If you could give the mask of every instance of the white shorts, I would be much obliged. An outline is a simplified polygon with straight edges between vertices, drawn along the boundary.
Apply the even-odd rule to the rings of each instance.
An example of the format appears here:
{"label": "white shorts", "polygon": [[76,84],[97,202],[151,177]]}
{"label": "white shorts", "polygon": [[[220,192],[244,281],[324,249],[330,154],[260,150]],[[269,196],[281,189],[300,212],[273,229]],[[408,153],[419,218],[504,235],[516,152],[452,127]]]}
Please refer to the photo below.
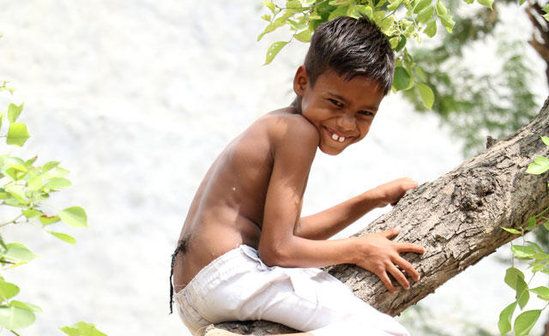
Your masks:
{"label": "white shorts", "polygon": [[262,262],[254,248],[245,245],[241,245],[214,260],[199,272],[185,288],[175,294],[174,299],[181,319],[194,335],[202,335],[207,325],[226,321],[265,320],[279,323],[301,331],[306,331],[313,335],[327,335],[410,336],[405,328],[391,317],[378,311],[355,296],[349,288],[326,272],[315,268],[297,268],[269,267]]}

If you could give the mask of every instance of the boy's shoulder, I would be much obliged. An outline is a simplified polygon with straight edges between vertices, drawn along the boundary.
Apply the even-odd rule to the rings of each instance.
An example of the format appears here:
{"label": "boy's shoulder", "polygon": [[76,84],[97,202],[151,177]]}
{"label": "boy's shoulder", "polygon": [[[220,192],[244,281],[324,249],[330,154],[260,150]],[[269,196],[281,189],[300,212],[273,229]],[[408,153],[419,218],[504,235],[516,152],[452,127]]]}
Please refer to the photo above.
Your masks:
{"label": "boy's shoulder", "polygon": [[302,143],[318,144],[319,139],[319,135],[316,127],[312,124],[303,116],[297,113],[295,113],[293,108],[289,107],[273,111],[267,114],[262,118],[273,141],[278,142],[285,142],[297,140]]}

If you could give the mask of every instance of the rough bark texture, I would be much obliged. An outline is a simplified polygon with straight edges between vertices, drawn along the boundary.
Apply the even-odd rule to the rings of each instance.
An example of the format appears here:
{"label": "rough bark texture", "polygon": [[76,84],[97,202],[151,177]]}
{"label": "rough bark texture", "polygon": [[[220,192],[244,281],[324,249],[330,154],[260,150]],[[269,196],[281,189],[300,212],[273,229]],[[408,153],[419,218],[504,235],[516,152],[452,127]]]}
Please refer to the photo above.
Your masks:
{"label": "rough bark texture", "polygon": [[[391,315],[397,315],[429,294],[446,281],[516,237],[504,231],[500,227],[523,227],[529,217],[549,207],[548,174],[534,175],[524,173],[527,166],[536,155],[548,156],[549,150],[540,140],[540,135],[549,135],[549,98],[535,119],[512,136],[494,143],[484,152],[464,162],[461,166],[432,182],[423,184],[405,195],[391,212],[377,219],[358,235],[384,230],[393,227],[399,227],[401,233],[395,240],[417,243],[426,247],[426,253],[421,256],[410,254],[405,256],[420,272],[422,279],[408,290],[390,294],[374,274],[353,265],[337,265],[326,270],[350,287],[356,295],[378,309]],[[224,323],[209,328],[205,335],[219,334],[221,328],[240,334],[266,335],[274,333],[284,333],[292,330],[273,323],[259,321],[249,322]]]}

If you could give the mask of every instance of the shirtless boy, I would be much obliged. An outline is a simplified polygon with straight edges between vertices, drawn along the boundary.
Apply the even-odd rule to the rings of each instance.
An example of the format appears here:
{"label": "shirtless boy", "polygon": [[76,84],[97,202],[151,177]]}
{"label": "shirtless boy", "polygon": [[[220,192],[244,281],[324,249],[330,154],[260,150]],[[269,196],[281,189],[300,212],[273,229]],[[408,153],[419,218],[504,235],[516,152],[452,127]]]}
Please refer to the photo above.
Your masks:
{"label": "shirtless boy", "polygon": [[417,245],[391,241],[399,233],[396,229],[352,238],[327,240],[374,208],[396,203],[406,191],[417,186],[414,181],[404,178],[381,185],[317,214],[301,217],[302,200],[310,170],[317,148],[330,155],[336,155],[366,136],[382,100],[391,86],[394,67],[394,56],[386,36],[369,20],[342,17],[317,27],[304,63],[296,71],[293,87],[297,96],[291,106],[271,112],[260,118],[227,146],[210,168],[199,187],[186,218],[172,262],[174,296],[181,319],[194,335],[200,335],[208,324],[230,320],[270,320],[303,331],[303,335],[408,335],[407,331],[391,317],[381,313],[354,296],[348,288],[319,267],[340,264],[355,264],[377,275],[390,292],[396,291],[394,279],[404,288],[409,288],[409,278],[419,281],[419,273],[399,254],[408,252],[423,253],[424,249]]}

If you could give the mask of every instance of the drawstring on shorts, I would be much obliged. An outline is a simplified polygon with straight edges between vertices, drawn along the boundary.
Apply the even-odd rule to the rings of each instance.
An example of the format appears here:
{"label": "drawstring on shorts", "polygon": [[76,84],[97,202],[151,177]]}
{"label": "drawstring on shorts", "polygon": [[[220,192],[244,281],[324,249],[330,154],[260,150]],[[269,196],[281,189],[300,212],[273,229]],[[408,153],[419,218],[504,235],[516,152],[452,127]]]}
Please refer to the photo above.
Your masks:
{"label": "drawstring on shorts", "polygon": [[172,279],[173,277],[173,272],[177,256],[181,251],[186,252],[187,246],[187,240],[184,239],[179,241],[177,246],[173,254],[172,255],[171,266],[170,279],[169,277],[170,287],[170,314],[174,313],[173,312],[173,293],[174,291]]}

